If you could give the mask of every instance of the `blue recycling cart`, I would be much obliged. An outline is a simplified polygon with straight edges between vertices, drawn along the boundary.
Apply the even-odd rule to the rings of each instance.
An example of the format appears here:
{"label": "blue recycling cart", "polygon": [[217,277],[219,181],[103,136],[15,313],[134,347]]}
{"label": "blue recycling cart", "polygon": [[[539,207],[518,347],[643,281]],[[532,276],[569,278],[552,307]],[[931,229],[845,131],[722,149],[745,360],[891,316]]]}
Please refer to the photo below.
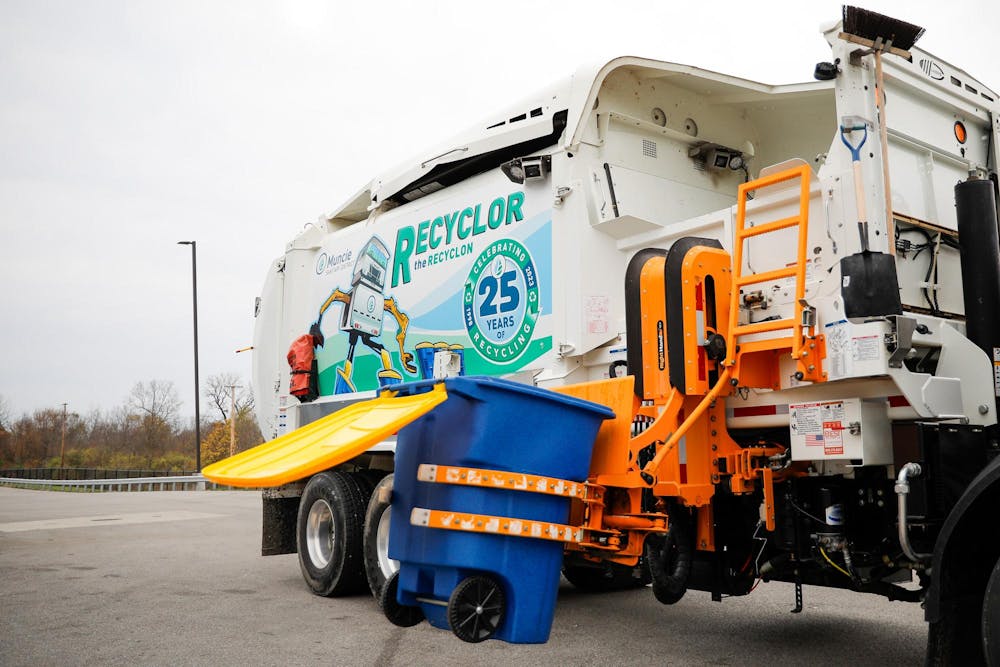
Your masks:
{"label": "blue recycling cart", "polygon": [[[400,562],[400,571],[389,580],[381,600],[387,617],[398,625],[413,625],[425,617],[433,626],[451,630],[462,640],[474,642],[495,638],[514,643],[541,643],[547,641],[551,628],[568,525],[571,497],[582,494],[589,468],[594,440],[603,420],[615,416],[609,407],[546,390],[491,377],[459,377],[443,381],[448,400],[401,430],[397,439],[389,555]],[[401,396],[434,390],[440,382],[424,381],[395,386]]]}

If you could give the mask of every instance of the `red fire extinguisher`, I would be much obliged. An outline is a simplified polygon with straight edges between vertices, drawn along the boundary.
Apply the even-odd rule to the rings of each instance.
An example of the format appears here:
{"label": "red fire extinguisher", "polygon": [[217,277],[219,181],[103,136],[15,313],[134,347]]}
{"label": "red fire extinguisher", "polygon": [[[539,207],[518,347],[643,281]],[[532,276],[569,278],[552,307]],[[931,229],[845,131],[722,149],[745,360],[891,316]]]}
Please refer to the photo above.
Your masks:
{"label": "red fire extinguisher", "polygon": [[319,396],[318,385],[318,369],[315,354],[315,348],[323,345],[324,338],[317,324],[313,324],[309,333],[296,338],[291,345],[287,354],[287,360],[290,367],[290,385],[289,390],[292,395],[297,397],[300,402],[309,402],[314,400]]}

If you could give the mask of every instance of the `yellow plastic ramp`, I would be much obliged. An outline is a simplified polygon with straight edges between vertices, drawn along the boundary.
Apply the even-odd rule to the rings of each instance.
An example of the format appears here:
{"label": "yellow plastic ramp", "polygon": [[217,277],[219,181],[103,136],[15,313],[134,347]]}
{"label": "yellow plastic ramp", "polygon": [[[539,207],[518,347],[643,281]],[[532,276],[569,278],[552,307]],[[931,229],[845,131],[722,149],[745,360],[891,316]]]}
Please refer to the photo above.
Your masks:
{"label": "yellow plastic ramp", "polygon": [[238,487],[273,487],[300,480],[354,458],[428,412],[448,398],[443,383],[439,383],[426,393],[401,397],[385,392],[378,398],[354,404],[268,442],[208,466],[201,471],[205,477],[219,484]]}

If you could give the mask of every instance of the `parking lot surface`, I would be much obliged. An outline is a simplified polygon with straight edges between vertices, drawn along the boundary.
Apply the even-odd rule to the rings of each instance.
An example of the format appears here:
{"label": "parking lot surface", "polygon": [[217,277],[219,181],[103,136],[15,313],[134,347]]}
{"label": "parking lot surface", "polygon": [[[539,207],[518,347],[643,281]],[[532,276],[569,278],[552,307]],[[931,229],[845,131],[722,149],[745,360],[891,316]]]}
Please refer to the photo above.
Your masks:
{"label": "parking lot surface", "polygon": [[713,603],[707,593],[691,590],[676,606],[661,606],[647,589],[599,595],[581,594],[563,580],[550,641],[543,645],[510,645],[495,640],[471,645],[425,623],[407,630],[390,625],[368,595],[337,599],[312,596],[301,580],[296,555],[260,557],[260,494],[236,491],[116,493],[68,493],[0,488],[0,665],[421,665],[490,665],[520,663],[551,665],[915,665],[923,663],[926,631],[919,606],[866,595],[806,587],[804,613],[791,615],[793,588],[785,583],[761,584],[752,595]]}

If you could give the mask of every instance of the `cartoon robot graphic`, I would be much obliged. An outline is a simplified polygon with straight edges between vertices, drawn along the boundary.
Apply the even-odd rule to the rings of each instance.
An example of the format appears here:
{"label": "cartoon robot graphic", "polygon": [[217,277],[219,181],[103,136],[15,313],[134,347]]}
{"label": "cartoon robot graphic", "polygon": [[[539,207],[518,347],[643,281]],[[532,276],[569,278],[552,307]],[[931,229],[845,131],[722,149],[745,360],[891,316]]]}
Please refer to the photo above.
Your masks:
{"label": "cartoon robot graphic", "polygon": [[323,316],[330,307],[337,303],[343,304],[340,330],[348,333],[349,346],[347,356],[342,366],[336,369],[335,395],[356,392],[352,374],[356,345],[358,341],[381,356],[382,367],[377,373],[378,381],[381,386],[402,382],[402,374],[393,367],[389,351],[377,339],[381,336],[384,315],[387,311],[398,323],[398,331],[395,337],[398,343],[400,359],[405,370],[411,374],[417,374],[417,369],[413,362],[413,354],[405,351],[404,347],[409,319],[400,309],[393,298],[384,296],[385,282],[388,269],[389,252],[383,241],[373,236],[363,248],[356,261],[352,277],[351,289],[347,292],[335,289],[320,307],[317,320],[310,326],[310,334],[319,346],[323,346],[324,340],[321,330]]}

